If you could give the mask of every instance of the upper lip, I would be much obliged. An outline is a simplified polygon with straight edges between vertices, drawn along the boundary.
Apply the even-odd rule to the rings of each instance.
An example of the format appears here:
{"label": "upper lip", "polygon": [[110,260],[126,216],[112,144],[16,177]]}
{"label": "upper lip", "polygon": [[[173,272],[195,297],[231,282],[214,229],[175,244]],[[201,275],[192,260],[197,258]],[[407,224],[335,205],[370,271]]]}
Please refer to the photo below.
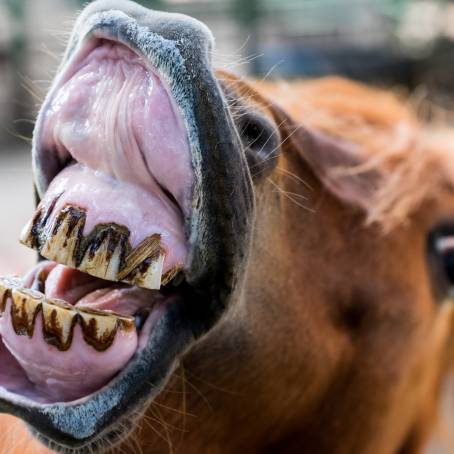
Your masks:
{"label": "upper lip", "polygon": [[[240,143],[208,62],[208,50],[211,40],[204,28],[194,23],[187,24],[180,35],[175,34],[175,18],[165,13],[154,13],[154,20],[159,26],[159,34],[149,31],[148,39],[155,45],[146,47],[142,35],[142,42],[138,38],[138,27],[142,33],[147,33],[133,16],[120,11],[106,13],[103,9],[104,1],[99,1],[90,5],[79,20],[79,24],[86,23],[84,32],[74,36],[69,46],[71,56],[81,44],[94,37],[115,40],[141,53],[148,49],[146,56],[169,83],[175,100],[181,109],[186,122],[197,177],[191,214],[185,219],[190,250],[188,263],[185,269],[186,280],[184,305],[179,301],[169,301],[146,346],[128,364],[109,385],[93,395],[88,401],[41,405],[3,390],[0,396],[0,409],[17,415],[29,423],[44,437],[68,446],[82,446],[102,435],[116,436],[111,426],[114,421],[121,420],[133,410],[157,394],[175,365],[175,360],[199,337],[213,326],[225,310],[241,277],[249,235],[249,222],[253,209],[251,182],[241,151]],[[139,17],[145,10],[136,5],[128,4],[128,8]],[[195,79],[203,81],[204,89],[191,89]],[[36,182],[41,191],[47,184],[44,178]],[[168,67],[169,54],[175,59],[175,68]],[[200,124],[209,125],[202,135],[198,128]],[[35,133],[35,171],[37,167],[36,149],[38,145]]]}

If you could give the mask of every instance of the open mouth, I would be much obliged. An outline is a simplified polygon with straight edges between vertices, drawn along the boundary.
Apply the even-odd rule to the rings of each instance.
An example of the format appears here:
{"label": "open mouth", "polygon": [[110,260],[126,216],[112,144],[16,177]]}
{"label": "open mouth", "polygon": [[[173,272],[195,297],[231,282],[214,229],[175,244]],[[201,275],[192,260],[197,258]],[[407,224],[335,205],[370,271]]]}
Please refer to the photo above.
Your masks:
{"label": "open mouth", "polygon": [[111,10],[109,1],[99,0],[88,5],[76,23],[63,64],[40,111],[33,136],[33,163],[39,206],[20,236],[21,243],[36,250],[42,259],[24,278],[0,278],[0,409],[23,418],[41,439],[57,449],[92,447],[101,440],[118,441],[134,415],[159,393],[181,358],[225,313],[244,273],[253,204],[251,181],[242,146],[210,64],[211,35],[204,25],[185,16],[150,11],[131,2],[117,2],[124,10]]}
{"label": "open mouth", "polygon": [[183,217],[189,213],[193,183],[190,149],[183,119],[164,82],[143,58],[123,44],[105,39],[93,39],[75,56],[54,93],[43,120],[38,147],[41,151],[37,166],[50,182],[33,217],[22,233],[21,242],[37,250],[47,261],[39,263],[24,279],[3,279],[0,284],[1,316],[0,322],[2,369],[0,373],[0,385],[10,392],[18,393],[40,403],[66,402],[87,397],[101,388],[120,371],[147,341],[155,322],[167,301],[181,298],[177,285],[184,281],[183,269],[187,259],[187,242]]}

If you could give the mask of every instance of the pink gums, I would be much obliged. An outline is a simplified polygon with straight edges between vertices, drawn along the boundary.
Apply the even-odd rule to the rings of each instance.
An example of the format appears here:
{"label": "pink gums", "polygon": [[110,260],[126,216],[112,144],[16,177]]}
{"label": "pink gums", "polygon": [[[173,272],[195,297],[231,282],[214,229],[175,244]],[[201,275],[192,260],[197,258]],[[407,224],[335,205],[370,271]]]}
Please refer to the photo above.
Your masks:
{"label": "pink gums", "polygon": [[[127,226],[131,232],[131,239],[133,248],[150,234],[159,233],[167,251],[164,272],[176,264],[185,264],[186,252],[183,215],[189,213],[194,177],[187,134],[182,117],[165,84],[142,58],[126,47],[109,41],[102,41],[73,71],[73,75],[57,89],[43,119],[41,147],[51,153],[58,153],[62,159],[69,154],[80,164],[66,169],[55,178],[45,196],[44,203],[63,193],[54,212],[68,203],[87,209],[86,235],[96,224],[112,222]],[[172,195],[179,207],[168,195]]]}
{"label": "pink gums", "polygon": [[43,393],[52,401],[64,401],[73,400],[96,391],[118,372],[122,369],[136,351],[138,344],[138,339],[136,331],[132,330],[128,332],[118,331],[112,345],[104,352],[99,352],[85,342],[79,325],[75,326],[72,344],[69,350],[63,352],[48,344],[43,340],[41,313],[37,318],[32,339],[25,336],[18,336],[13,329],[11,318],[11,302],[9,298],[4,315],[0,319],[0,333],[3,343],[24,370],[30,382],[34,384],[36,391]]}
{"label": "pink gums", "polygon": [[68,205],[78,206],[86,210],[86,222],[84,231],[85,235],[89,234],[97,224],[114,223],[128,227],[131,233],[130,240],[132,247],[136,247],[145,238],[156,233],[161,234],[161,242],[166,252],[163,272],[170,270],[173,266],[184,264],[186,259],[186,242],[182,215],[175,205],[159,191],[151,192],[137,185],[120,181],[103,173],[91,169],[80,164],[76,164],[65,169],[53,180],[42,203],[46,205],[59,196],[48,223],[50,228],[61,209]]}

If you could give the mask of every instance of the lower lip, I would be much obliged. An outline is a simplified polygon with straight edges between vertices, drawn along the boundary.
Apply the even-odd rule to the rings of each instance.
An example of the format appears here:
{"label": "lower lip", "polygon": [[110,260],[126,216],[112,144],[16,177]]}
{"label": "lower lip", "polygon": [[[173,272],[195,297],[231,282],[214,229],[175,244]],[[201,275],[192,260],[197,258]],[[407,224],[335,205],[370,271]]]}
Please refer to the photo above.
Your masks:
{"label": "lower lip", "polygon": [[[163,314],[166,306],[176,295],[169,295],[156,302],[147,317],[144,324],[138,333],[134,332],[130,334],[118,331],[112,345],[105,352],[99,352],[85,342],[78,325],[74,326],[74,335],[71,347],[68,351],[60,351],[45,341],[42,336],[42,321],[39,313],[35,323],[33,337],[16,334],[11,323],[10,299],[8,299],[6,311],[0,319],[0,330],[1,340],[7,348],[3,354],[5,357],[3,362],[6,367],[0,377],[0,385],[11,392],[21,394],[39,403],[70,402],[89,399],[91,394],[99,390],[120,370],[124,369],[132,356],[139,355],[146,346],[158,321]],[[45,269],[47,265],[41,265],[38,269]],[[50,264],[46,268],[53,268]],[[40,359],[37,363],[34,358]]]}

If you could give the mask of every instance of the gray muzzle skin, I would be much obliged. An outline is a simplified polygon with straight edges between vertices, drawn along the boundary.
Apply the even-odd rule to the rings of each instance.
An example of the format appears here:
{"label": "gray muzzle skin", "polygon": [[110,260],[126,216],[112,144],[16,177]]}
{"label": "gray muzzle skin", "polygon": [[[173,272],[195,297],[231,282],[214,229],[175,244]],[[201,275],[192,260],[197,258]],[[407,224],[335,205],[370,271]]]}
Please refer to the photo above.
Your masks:
{"label": "gray muzzle skin", "polygon": [[[119,435],[114,423],[125,423],[131,413],[141,408],[161,390],[182,354],[217,322],[233,300],[243,274],[249,246],[254,207],[252,184],[242,145],[232,119],[225,99],[212,70],[210,58],[213,47],[213,38],[206,26],[194,19],[181,15],[152,11],[129,1],[115,0],[98,0],[86,7],[77,20],[62,63],[61,69],[88,39],[99,38],[116,41],[131,48],[150,62],[169,86],[173,96],[182,113],[188,133],[195,176],[192,211],[185,221],[186,232],[190,251],[188,265],[184,272],[186,280],[184,299],[169,304],[154,329],[147,346],[136,355],[112,383],[85,401],[72,403],[40,405],[5,391],[0,393],[0,410],[24,419],[40,437],[55,449],[66,447],[93,447],[101,437],[114,441]],[[42,119],[52,95],[52,88],[41,109],[34,134],[33,147],[33,162],[37,192],[41,197],[62,165],[39,148]],[[52,87],[58,83],[58,74]]]}

